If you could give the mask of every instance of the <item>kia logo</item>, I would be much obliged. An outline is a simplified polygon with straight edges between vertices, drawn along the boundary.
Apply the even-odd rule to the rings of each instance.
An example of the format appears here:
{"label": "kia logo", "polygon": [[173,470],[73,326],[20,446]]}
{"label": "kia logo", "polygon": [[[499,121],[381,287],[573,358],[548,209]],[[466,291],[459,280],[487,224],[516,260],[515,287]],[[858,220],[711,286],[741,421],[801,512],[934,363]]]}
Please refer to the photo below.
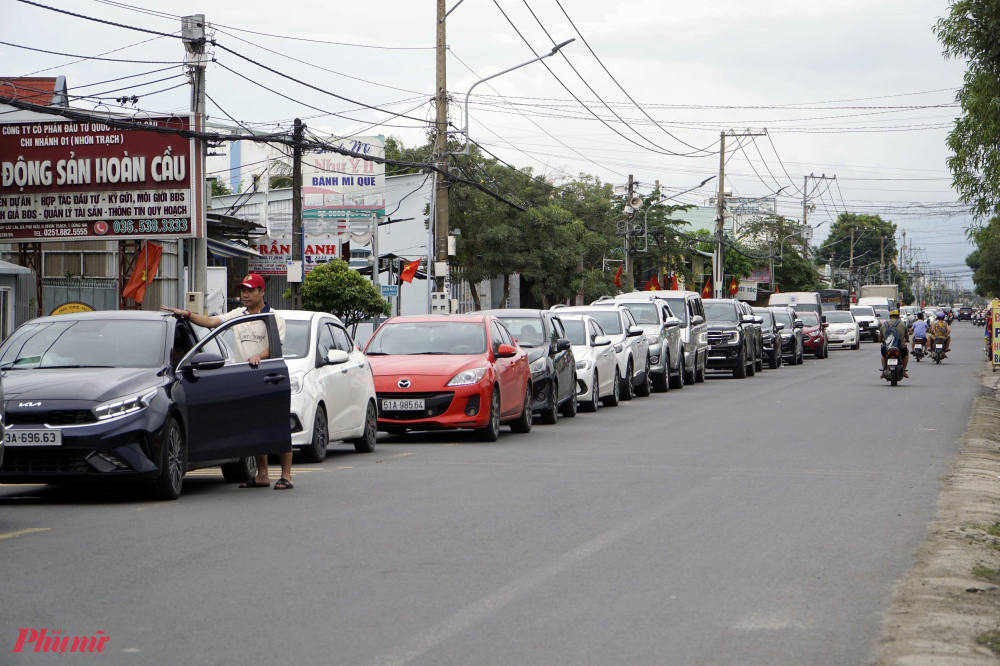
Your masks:
{"label": "kia logo", "polygon": [[411,384],[410,380],[406,379],[400,379],[397,384],[399,388],[409,388]]}
{"label": "kia logo", "polygon": [[42,402],[22,402],[17,406],[22,407],[37,407],[41,406]]}

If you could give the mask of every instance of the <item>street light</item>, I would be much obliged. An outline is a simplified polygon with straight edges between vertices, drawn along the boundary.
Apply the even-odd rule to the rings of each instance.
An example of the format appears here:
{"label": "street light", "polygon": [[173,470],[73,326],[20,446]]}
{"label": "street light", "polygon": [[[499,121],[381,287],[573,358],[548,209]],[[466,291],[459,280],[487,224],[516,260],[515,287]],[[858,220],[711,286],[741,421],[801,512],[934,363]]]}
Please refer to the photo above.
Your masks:
{"label": "street light", "polygon": [[466,137],[466,143],[462,152],[451,154],[458,155],[469,155],[470,144],[469,131],[469,101],[471,93],[475,87],[484,82],[554,55],[562,48],[576,40],[572,38],[554,46],[551,51],[543,55],[497,73],[481,79],[473,84],[467,93],[465,101],[465,127],[460,133]]}

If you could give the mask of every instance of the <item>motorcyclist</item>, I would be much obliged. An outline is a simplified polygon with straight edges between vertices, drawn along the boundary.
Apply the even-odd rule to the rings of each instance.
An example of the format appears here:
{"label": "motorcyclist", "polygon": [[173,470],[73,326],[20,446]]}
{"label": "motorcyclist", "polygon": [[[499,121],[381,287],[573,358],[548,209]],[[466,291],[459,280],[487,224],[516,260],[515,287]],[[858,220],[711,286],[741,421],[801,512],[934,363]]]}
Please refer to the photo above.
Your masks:
{"label": "motorcyclist", "polygon": [[929,343],[931,349],[934,348],[935,341],[943,341],[945,356],[950,350],[950,328],[946,321],[946,316],[944,312],[937,313],[937,320],[931,325]]}
{"label": "motorcyclist", "polygon": [[916,319],[911,327],[912,336],[913,338],[911,348],[912,349],[919,339],[926,343],[928,327],[928,323],[925,319],[923,312],[919,312]]}
{"label": "motorcyclist", "polygon": [[906,370],[908,363],[909,356],[908,349],[905,343],[909,340],[908,331],[906,325],[899,317],[899,313],[898,309],[894,309],[889,312],[889,319],[881,324],[879,328],[880,336],[882,343],[881,347],[882,361],[882,375],[884,378],[887,361],[887,357],[888,343],[891,335],[894,340],[902,359],[903,367],[903,376],[909,378]]}

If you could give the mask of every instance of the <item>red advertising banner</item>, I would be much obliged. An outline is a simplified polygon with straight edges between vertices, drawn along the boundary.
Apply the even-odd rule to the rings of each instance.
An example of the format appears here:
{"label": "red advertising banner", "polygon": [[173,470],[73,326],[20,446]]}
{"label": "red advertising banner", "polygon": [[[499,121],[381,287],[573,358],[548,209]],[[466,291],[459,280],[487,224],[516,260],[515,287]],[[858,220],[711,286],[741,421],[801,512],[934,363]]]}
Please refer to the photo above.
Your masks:
{"label": "red advertising banner", "polygon": [[[203,235],[199,219],[203,195],[191,184],[201,182],[200,147],[196,140],[153,130],[114,128],[99,122],[86,123],[55,117],[51,121],[0,122],[0,241],[94,239],[188,238]],[[130,119],[141,124],[174,129],[191,129],[192,118],[173,116]]]}

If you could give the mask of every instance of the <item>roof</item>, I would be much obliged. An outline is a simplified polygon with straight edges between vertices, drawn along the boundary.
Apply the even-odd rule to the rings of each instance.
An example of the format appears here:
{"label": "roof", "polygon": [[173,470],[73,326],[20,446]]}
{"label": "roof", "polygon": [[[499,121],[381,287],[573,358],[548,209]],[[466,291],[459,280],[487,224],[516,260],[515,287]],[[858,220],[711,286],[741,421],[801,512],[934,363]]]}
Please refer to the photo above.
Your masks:
{"label": "roof", "polygon": [[29,274],[32,272],[30,268],[25,267],[4,261],[0,261],[0,275],[25,274]]}
{"label": "roof", "polygon": [[484,315],[467,315],[438,314],[436,315],[406,315],[396,316],[386,321],[397,322],[401,320],[416,322],[457,322],[482,323]]}
{"label": "roof", "polygon": [[532,317],[541,318],[543,312],[549,312],[538,309],[519,308],[521,309],[492,309],[476,311],[476,314],[488,314],[499,318],[504,316],[513,317]]}
{"label": "roof", "polygon": [[247,257],[259,257],[260,253],[250,248],[234,242],[224,241],[208,238],[207,240],[209,253],[214,257],[220,259]]}
{"label": "roof", "polygon": [[53,106],[68,107],[67,89],[65,75],[56,77],[0,77],[0,95],[13,98],[19,101],[46,106]]}
{"label": "roof", "polygon": [[162,321],[174,315],[166,311],[117,310],[100,310],[96,311],[40,317],[32,320],[32,323],[62,321],[69,319],[82,320],[99,320],[103,319],[118,320],[131,320]]}
{"label": "roof", "polygon": [[331,318],[337,322],[342,324],[342,321],[336,316],[330,313],[322,312],[299,310],[274,310],[278,313],[287,321],[289,320],[296,321],[309,321],[315,316],[327,317]]}

